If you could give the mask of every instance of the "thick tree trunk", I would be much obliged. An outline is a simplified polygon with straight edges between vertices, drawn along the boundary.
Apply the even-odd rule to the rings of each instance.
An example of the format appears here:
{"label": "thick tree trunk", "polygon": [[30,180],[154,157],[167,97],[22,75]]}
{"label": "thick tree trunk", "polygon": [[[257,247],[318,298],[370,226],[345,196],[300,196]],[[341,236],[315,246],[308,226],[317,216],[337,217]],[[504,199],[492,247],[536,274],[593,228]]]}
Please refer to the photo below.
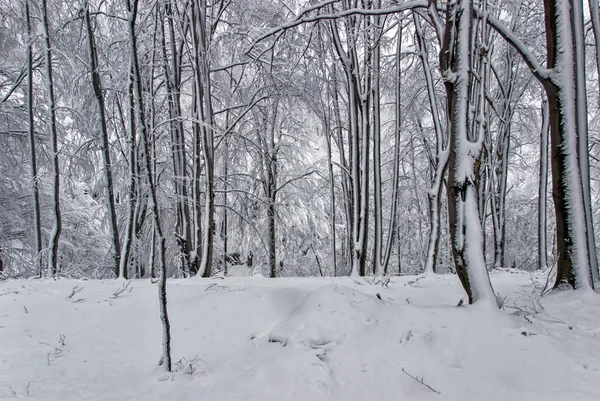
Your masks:
{"label": "thick tree trunk", "polygon": [[495,303],[496,299],[487,272],[483,253],[481,225],[478,211],[477,186],[474,166],[481,151],[482,135],[480,131],[473,143],[469,138],[469,75],[471,48],[470,37],[472,21],[472,3],[468,0],[461,0],[447,10],[448,15],[441,64],[443,70],[451,69],[454,75],[453,80],[446,82],[450,120],[450,145],[448,187],[448,200],[449,220],[454,262],[458,276],[469,298],[469,303],[484,302]]}
{"label": "thick tree trunk", "polygon": [[49,245],[48,276],[52,277],[58,272],[58,250],[60,237],[62,229],[62,221],[60,205],[60,178],[58,140],[58,135],[56,117],[55,100],[53,80],[52,57],[52,50],[50,36],[50,25],[48,17],[47,4],[47,0],[42,0],[42,21],[44,33],[45,45],[46,81],[48,101],[49,121],[49,131],[52,145],[51,152],[52,167],[53,201],[54,225],[50,236]]}
{"label": "thick tree trunk", "polygon": [[33,73],[32,42],[33,38],[29,5],[29,0],[25,0],[25,16],[27,27],[27,104],[30,163],[32,178],[32,194],[34,217],[35,244],[34,263],[37,273],[41,278],[43,269],[43,263],[42,252],[43,248],[41,226],[39,191],[37,167],[37,155],[36,148],[33,103]]}
{"label": "thick tree trunk", "polygon": [[112,166],[110,157],[110,153],[108,131],[105,112],[105,105],[101,79],[98,69],[97,55],[89,8],[89,2],[85,2],[85,20],[88,43],[89,58],[90,58],[89,64],[92,81],[92,85],[98,108],[98,115],[100,126],[101,150],[102,150],[104,177],[106,188],[106,200],[110,227],[114,269],[115,277],[121,277],[120,264],[121,252],[116,210],[114,196],[114,189],[112,175]]}
{"label": "thick tree trunk", "polygon": [[574,0],[544,0],[548,67],[560,71],[560,77],[543,81],[548,98],[551,147],[553,193],[557,230],[557,274],[555,287],[590,288],[590,273],[586,217],[578,141],[587,138],[578,132],[586,128],[578,125],[578,103],[577,96],[574,45],[572,8]]}

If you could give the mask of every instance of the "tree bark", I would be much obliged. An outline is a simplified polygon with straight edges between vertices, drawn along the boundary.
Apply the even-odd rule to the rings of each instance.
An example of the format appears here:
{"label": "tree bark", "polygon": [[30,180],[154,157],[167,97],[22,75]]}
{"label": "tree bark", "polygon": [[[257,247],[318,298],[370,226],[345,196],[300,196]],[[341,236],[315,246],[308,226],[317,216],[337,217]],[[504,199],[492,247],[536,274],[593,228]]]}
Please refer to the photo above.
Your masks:
{"label": "tree bark", "polygon": [[106,187],[106,200],[108,211],[111,237],[114,271],[116,277],[121,277],[120,264],[121,252],[116,210],[114,196],[114,189],[112,175],[112,165],[110,157],[108,130],[106,121],[105,104],[101,78],[98,69],[97,54],[94,36],[91,24],[91,20],[88,1],[85,2],[85,20],[88,43],[89,58],[90,58],[89,64],[92,81],[92,85],[98,108],[98,115],[100,126],[100,134],[103,163],[104,178]]}
{"label": "tree bark", "polygon": [[483,253],[481,225],[479,220],[476,179],[474,165],[481,151],[483,133],[479,132],[473,143],[469,138],[469,89],[470,79],[469,74],[471,49],[470,36],[472,25],[472,3],[468,0],[461,0],[447,8],[447,18],[440,64],[445,75],[451,74],[451,79],[446,81],[448,113],[450,117],[450,144],[448,184],[448,199],[449,221],[454,261],[458,276],[468,296],[469,303],[484,302],[497,303],[487,272]]}
{"label": "tree bark", "polygon": [[58,250],[60,237],[62,229],[62,220],[60,204],[60,172],[59,163],[58,134],[56,118],[55,99],[53,79],[52,56],[52,51],[50,35],[50,26],[47,7],[47,0],[42,0],[42,21],[44,34],[45,46],[46,80],[48,102],[49,120],[49,129],[52,146],[51,156],[52,164],[53,202],[54,224],[50,237],[49,244],[48,277],[52,277],[58,272]]}
{"label": "tree bark", "polygon": [[547,208],[548,164],[548,137],[549,121],[548,114],[549,114],[547,97],[543,93],[542,106],[542,127],[540,135],[540,151],[539,174],[538,209],[538,269],[544,269],[548,266],[547,259]]}
{"label": "tree bark", "polygon": [[43,248],[41,226],[39,191],[37,167],[37,159],[34,118],[33,104],[34,100],[33,95],[33,70],[32,41],[33,39],[29,4],[29,0],[25,0],[25,16],[27,28],[27,102],[28,124],[30,159],[30,163],[32,178],[32,194],[34,217],[35,247],[34,262],[37,274],[41,277],[43,270],[43,263],[42,252]]}
{"label": "tree bark", "polygon": [[578,142],[586,137],[578,132],[586,128],[578,124],[578,105],[576,90],[576,79],[573,29],[572,12],[573,0],[544,0],[548,68],[561,71],[561,78],[548,79],[543,81],[548,98],[551,147],[553,194],[557,229],[557,273],[555,288],[569,287],[576,288],[590,288],[590,272],[588,250],[588,237],[579,153],[580,149]]}
{"label": "tree bark", "polygon": [[431,72],[431,68],[427,57],[428,53],[422,30],[421,24],[418,16],[413,13],[413,19],[415,26],[415,31],[419,48],[419,54],[423,68],[424,74],[426,79],[428,98],[436,135],[436,149],[434,171],[432,175],[432,182],[428,193],[429,209],[429,217],[430,227],[427,252],[424,268],[425,274],[435,273],[437,268],[440,242],[440,227],[441,193],[445,174],[447,169],[449,153],[447,136],[441,122],[437,103],[433,78]]}
{"label": "tree bark", "polygon": [[[122,252],[120,260],[119,272],[118,276],[127,279],[128,277],[128,269],[133,239],[134,231],[136,231],[136,210],[139,204],[137,197],[138,189],[136,186],[138,180],[136,142],[135,108],[134,101],[133,61],[131,58],[130,63],[130,72],[128,90],[128,111],[129,127],[127,131],[123,120],[123,128],[124,132],[128,132],[129,158],[128,157],[129,177],[128,200],[128,210],[126,232],[121,251]],[[142,274],[137,278],[142,278]]]}
{"label": "tree bark", "polygon": [[153,177],[153,170],[151,161],[150,148],[148,142],[148,132],[143,101],[143,94],[141,78],[137,52],[137,42],[135,28],[137,14],[138,0],[133,0],[133,4],[126,0],[126,4],[128,12],[128,25],[131,59],[132,57],[134,90],[136,100],[135,105],[138,125],[141,131],[141,136],[144,153],[144,159],[147,179],[150,189],[150,194],[152,202],[155,231],[157,236],[158,242],[160,269],[160,277],[158,282],[159,300],[159,313],[162,325],[162,356],[159,365],[162,365],[167,371],[171,371],[171,351],[170,344],[171,340],[170,329],[167,307],[166,286],[167,280],[166,257],[166,245],[161,225],[157,195],[156,186]]}

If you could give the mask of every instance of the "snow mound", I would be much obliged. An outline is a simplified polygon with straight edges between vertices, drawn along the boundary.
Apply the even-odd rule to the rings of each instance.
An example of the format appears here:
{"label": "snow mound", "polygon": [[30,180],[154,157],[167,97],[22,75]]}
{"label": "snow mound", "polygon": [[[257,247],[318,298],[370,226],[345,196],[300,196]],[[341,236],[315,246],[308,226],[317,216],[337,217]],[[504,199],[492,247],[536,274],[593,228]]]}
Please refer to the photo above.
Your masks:
{"label": "snow mound", "polygon": [[[268,338],[269,342],[277,342],[285,346],[289,344],[309,346],[315,348],[322,347],[330,343],[339,343],[347,331],[348,320],[357,320],[361,314],[360,306],[356,304],[357,291],[343,286],[328,285],[312,291],[305,295],[304,300],[298,302],[298,296],[297,291],[290,299],[295,299],[298,304],[291,312],[288,318],[276,325],[271,331]],[[368,300],[369,296],[361,293],[363,297]]]}

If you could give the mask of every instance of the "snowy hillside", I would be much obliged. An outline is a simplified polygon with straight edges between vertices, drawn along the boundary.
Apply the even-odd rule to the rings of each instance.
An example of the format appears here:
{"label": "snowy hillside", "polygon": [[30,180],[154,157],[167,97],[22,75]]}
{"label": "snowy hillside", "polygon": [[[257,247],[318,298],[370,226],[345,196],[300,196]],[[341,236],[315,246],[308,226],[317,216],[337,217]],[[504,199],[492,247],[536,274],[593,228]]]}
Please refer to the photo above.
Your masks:
{"label": "snowy hillside", "polygon": [[[90,400],[195,400],[220,401],[341,400],[345,401],[456,400],[557,400],[600,400],[600,297],[591,293],[563,293],[546,296],[538,304],[531,279],[542,285],[545,276],[513,271],[492,274],[493,287],[507,300],[502,312],[482,306],[456,306],[465,295],[455,276],[416,276],[393,278],[386,286],[369,279],[358,283],[347,279],[273,279],[255,278],[170,280],[168,287],[174,361],[182,361],[172,375],[156,368],[161,349],[156,286],[147,280],[130,282],[129,290],[113,295],[125,282],[20,280],[0,283],[0,399],[73,401]],[[75,286],[82,290],[69,297]]]}

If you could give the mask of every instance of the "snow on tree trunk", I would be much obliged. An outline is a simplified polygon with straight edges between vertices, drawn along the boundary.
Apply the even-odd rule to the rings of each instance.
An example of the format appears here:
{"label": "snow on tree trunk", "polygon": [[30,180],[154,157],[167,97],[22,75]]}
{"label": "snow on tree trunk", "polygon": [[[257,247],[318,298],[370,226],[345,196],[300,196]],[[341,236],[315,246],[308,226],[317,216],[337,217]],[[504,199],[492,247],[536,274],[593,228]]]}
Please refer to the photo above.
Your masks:
{"label": "snow on tree trunk", "polygon": [[[471,43],[470,39],[472,7],[470,0],[461,0],[449,8],[444,46],[451,51],[445,57],[451,57],[451,60],[442,60],[442,67],[452,68],[443,72],[447,80],[448,102],[450,117],[450,146],[448,186],[448,204],[452,246],[456,271],[469,299],[469,303],[484,302],[496,304],[496,299],[487,272],[483,251],[483,238],[479,216],[475,169],[482,147],[482,136],[481,132],[473,143],[469,138],[469,89],[470,79],[469,75]],[[450,40],[450,36],[456,37],[454,44]]]}
{"label": "snow on tree trunk", "polygon": [[548,67],[554,69],[549,79],[544,81],[550,112],[550,121],[553,194],[555,208],[557,231],[557,274],[555,288],[567,286],[574,288],[590,288],[590,271],[588,255],[588,242],[583,187],[579,156],[579,141],[587,137],[577,133],[586,128],[578,125],[578,107],[575,65],[573,16],[571,12],[574,0],[544,0],[548,58]]}
{"label": "snow on tree trunk", "polygon": [[583,6],[583,2],[579,1],[574,1],[572,10],[572,14],[575,57],[575,73],[577,108],[577,121],[578,151],[584,208],[584,213],[586,224],[589,265],[591,278],[592,287],[598,280],[598,265],[593,223],[593,213],[591,205],[588,136],[588,127],[587,120],[588,116],[586,86],[585,68],[586,68]]}
{"label": "snow on tree trunk", "polygon": [[549,127],[548,114],[549,114],[547,97],[544,93],[542,101],[542,127],[540,137],[539,181],[538,202],[538,269],[543,269],[547,267],[547,208],[548,164],[548,133]]}

